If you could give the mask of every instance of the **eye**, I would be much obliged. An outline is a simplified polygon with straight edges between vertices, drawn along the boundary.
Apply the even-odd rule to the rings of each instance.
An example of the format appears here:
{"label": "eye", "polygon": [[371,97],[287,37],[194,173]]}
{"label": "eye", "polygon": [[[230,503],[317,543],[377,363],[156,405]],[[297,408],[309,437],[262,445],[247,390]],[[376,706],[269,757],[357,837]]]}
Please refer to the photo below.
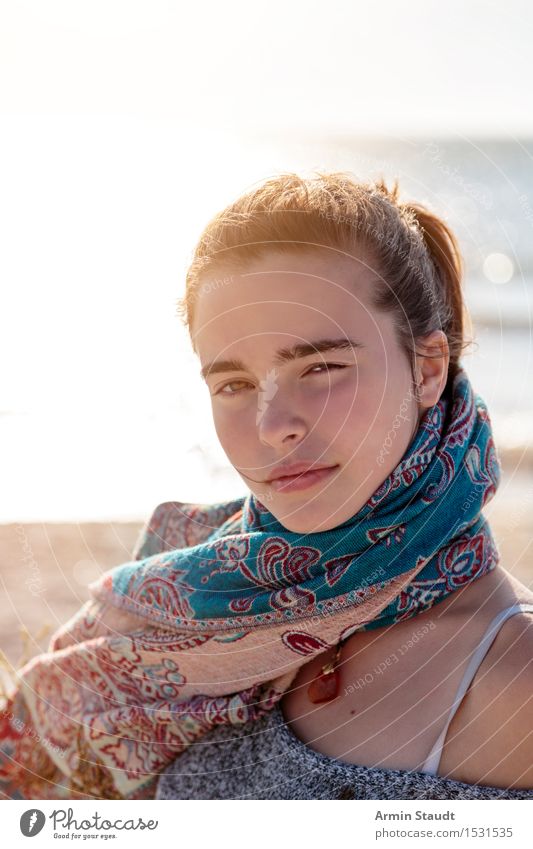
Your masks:
{"label": "eye", "polygon": [[[229,398],[234,397],[241,393],[244,390],[230,391],[225,391],[228,387],[240,384],[246,386],[250,386],[249,382],[242,380],[234,380],[236,381],[231,381],[223,385],[214,395],[221,395]],[[325,372],[314,372],[314,369],[320,369],[335,370],[348,368],[348,366],[344,364],[328,363],[319,363],[309,368],[305,374],[322,374]]]}
{"label": "eye", "polygon": [[305,374],[313,373],[313,370],[317,368],[325,368],[329,370],[338,369],[343,369],[349,367],[343,364],[327,363],[319,363],[321,364],[316,364],[309,369]]}
{"label": "eye", "polygon": [[225,384],[218,390],[213,395],[221,395],[227,397],[231,397],[235,396],[240,393],[241,390],[228,392],[224,391],[228,387],[237,384],[242,384],[249,385],[246,381],[238,380],[234,380],[236,381],[231,381]]}

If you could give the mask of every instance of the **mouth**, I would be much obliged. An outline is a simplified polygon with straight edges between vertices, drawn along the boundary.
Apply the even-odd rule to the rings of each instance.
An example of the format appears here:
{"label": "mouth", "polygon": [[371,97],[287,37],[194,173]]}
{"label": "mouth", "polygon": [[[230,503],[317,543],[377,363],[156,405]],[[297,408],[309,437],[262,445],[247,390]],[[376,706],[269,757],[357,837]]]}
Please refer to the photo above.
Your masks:
{"label": "mouth", "polygon": [[326,468],[315,469],[302,473],[284,476],[267,481],[268,485],[275,491],[280,492],[291,492],[306,489],[326,479],[334,470],[338,468],[337,464]]}

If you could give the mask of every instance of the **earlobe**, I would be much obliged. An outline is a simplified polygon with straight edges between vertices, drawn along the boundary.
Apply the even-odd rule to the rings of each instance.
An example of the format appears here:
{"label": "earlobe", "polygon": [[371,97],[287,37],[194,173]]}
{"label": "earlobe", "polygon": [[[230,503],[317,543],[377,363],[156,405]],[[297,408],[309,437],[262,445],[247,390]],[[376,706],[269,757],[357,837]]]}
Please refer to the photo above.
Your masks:
{"label": "earlobe", "polygon": [[447,337],[442,330],[435,330],[418,343],[428,353],[417,355],[417,390],[419,394],[418,403],[425,407],[430,407],[437,403],[446,385],[449,363],[449,349]]}

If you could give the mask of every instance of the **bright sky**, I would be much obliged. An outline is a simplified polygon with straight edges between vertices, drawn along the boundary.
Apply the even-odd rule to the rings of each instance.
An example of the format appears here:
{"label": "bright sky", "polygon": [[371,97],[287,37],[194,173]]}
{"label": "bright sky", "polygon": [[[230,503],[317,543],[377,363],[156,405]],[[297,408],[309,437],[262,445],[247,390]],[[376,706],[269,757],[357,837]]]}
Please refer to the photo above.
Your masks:
{"label": "bright sky", "polygon": [[527,133],[533,131],[530,54],[533,8],[528,0],[447,0],[423,0],[370,2],[307,0],[232,0],[186,3],[170,0],[3,0],[0,9],[0,111],[130,114],[161,116],[217,129],[254,126],[275,131],[290,126],[365,132],[398,131]]}
{"label": "bright sky", "polygon": [[[0,362],[0,417],[4,495],[0,500],[0,519],[144,515],[165,498],[197,500],[232,497],[243,489],[236,475],[226,480],[205,392],[195,374],[200,366],[174,313],[190,251],[208,218],[242,191],[281,168],[316,167],[314,141],[337,132],[475,136],[503,132],[507,138],[532,132],[530,45],[533,8],[525,2],[473,2],[422,0],[356,3],[352,0],[181,2],[174,0],[0,0]],[[217,461],[202,478],[200,456],[207,445]],[[299,154],[283,146],[292,140],[291,130],[298,133]]]}

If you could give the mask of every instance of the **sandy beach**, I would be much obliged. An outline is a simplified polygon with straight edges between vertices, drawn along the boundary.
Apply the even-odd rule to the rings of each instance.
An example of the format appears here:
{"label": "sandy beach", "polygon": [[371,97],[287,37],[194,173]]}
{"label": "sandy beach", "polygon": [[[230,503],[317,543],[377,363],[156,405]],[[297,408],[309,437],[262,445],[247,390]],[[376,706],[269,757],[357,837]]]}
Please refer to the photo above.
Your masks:
{"label": "sandy beach", "polygon": [[78,610],[89,597],[88,584],[109,568],[132,559],[132,552],[143,523],[108,522],[104,523],[16,523],[0,525],[1,602],[0,647],[11,663],[18,663],[25,651],[30,657],[46,649],[51,634]]}
{"label": "sandy beach", "polygon": [[[87,585],[105,570],[132,559],[132,553],[144,522],[110,522],[102,523],[16,523],[0,525],[0,560],[2,617],[0,623],[0,646],[10,662],[18,666],[22,660],[46,650],[50,636],[59,626],[72,616],[89,596]],[[531,473],[517,472],[516,456],[506,455],[502,460],[503,475],[500,489],[485,511],[500,551],[502,566],[527,586],[533,587],[533,478]]]}

